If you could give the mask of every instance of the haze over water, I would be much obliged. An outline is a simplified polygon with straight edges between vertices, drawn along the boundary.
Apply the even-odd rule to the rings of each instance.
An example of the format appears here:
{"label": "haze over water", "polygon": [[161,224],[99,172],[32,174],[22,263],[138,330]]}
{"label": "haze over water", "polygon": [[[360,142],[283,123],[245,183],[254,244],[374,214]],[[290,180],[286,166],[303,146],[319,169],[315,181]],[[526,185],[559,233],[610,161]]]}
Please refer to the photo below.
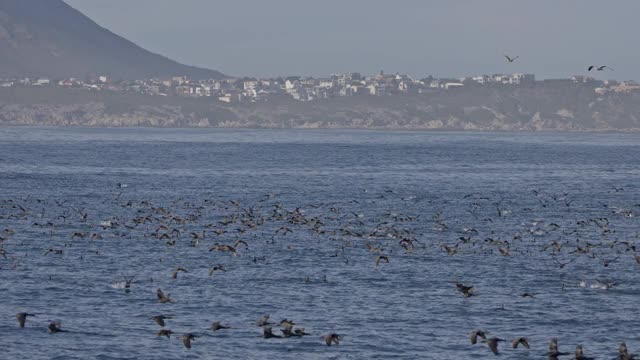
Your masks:
{"label": "haze over water", "polygon": [[[0,135],[0,228],[16,231],[0,244],[8,258],[0,257],[0,334],[6,359],[163,359],[190,358],[373,359],[378,358],[481,359],[494,357],[484,344],[470,345],[467,334],[477,328],[504,339],[528,336],[532,349],[510,349],[510,343],[501,344],[504,359],[544,359],[550,338],[558,336],[561,350],[571,352],[579,342],[593,358],[614,358],[618,343],[625,341],[632,352],[640,352],[640,324],[637,309],[639,268],[629,247],[638,242],[640,140],[636,135],[610,134],[453,133],[413,132],[175,129],[4,128]],[[301,338],[265,339],[254,321],[268,313],[274,322],[290,318],[312,335]],[[170,340],[155,336],[160,327],[149,317],[161,314],[175,315],[165,326],[176,333]],[[248,242],[248,249],[238,246],[238,255],[208,250],[215,243],[233,244],[238,238]],[[155,235],[162,224],[181,230],[173,245]],[[339,346],[327,347],[319,337],[333,331],[344,336]],[[20,330],[13,315],[23,311],[37,314]],[[68,333],[46,334],[49,320],[60,320]],[[188,351],[178,339],[186,331],[200,335]],[[389,263],[374,264],[377,254],[368,250],[366,242],[389,256]],[[474,286],[476,296],[464,298],[453,282]],[[176,303],[160,305],[154,292],[161,287]],[[121,273],[137,276],[129,294],[123,290]],[[206,330],[215,319],[233,328],[216,332]],[[98,233],[103,239],[71,238],[73,232]],[[415,247],[409,253],[398,243],[401,238],[413,239]],[[609,290],[598,288],[596,279],[619,283]],[[222,263],[228,271],[209,276],[209,268]],[[458,254],[448,255],[441,245],[458,244]],[[172,280],[171,273],[178,265],[189,270]],[[195,247],[190,232],[207,234]],[[586,242],[593,244],[588,253],[574,252]],[[167,214],[189,220],[182,225],[171,221]],[[150,215],[149,222],[136,225],[133,219]],[[109,220],[120,225],[102,229],[100,222]],[[62,249],[64,254],[44,254],[49,248]],[[512,255],[503,257],[498,249],[508,247]],[[252,228],[242,220],[261,223]],[[520,297],[527,291],[536,298]]]}

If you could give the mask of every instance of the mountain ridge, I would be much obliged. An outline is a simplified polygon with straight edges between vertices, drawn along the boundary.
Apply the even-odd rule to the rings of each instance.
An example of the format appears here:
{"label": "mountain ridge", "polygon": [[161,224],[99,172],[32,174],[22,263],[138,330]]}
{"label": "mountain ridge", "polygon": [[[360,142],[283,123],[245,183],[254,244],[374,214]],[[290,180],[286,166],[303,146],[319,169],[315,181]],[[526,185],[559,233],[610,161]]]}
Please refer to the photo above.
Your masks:
{"label": "mountain ridge", "polygon": [[62,0],[0,0],[0,77],[9,78],[13,77],[92,78],[103,75],[116,79],[167,78],[173,76],[185,76],[196,79],[221,78],[226,76],[217,71],[182,64],[161,55],[149,51],[101,26]]}

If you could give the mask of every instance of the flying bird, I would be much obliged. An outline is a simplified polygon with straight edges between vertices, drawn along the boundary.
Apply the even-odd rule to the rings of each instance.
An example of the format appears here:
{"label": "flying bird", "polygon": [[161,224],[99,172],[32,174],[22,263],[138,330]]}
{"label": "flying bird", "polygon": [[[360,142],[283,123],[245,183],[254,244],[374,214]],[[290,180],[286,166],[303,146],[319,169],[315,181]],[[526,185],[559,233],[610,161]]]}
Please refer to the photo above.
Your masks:
{"label": "flying bird", "polygon": [[18,320],[20,328],[24,328],[25,327],[25,323],[28,316],[35,316],[35,315],[24,312],[23,312],[16,314],[16,319]]}
{"label": "flying bird", "polygon": [[163,327],[166,325],[164,320],[167,319],[172,319],[172,316],[162,315],[159,315],[151,317],[159,326]]}
{"label": "flying bird", "polygon": [[520,343],[523,347],[528,348],[530,347],[528,341],[528,339],[523,337],[520,337],[513,340],[512,341],[512,346],[514,349],[517,348]]}
{"label": "flying bird", "polygon": [[333,333],[328,335],[323,336],[323,338],[327,346],[331,346],[333,342],[334,343],[339,346],[339,342],[341,338],[341,336],[337,334]]}
{"label": "flying bird", "polygon": [[481,330],[475,330],[470,333],[470,341],[472,345],[478,344],[477,343],[478,336],[479,337],[483,339],[486,340],[486,332]]}
{"label": "flying bird", "polygon": [[614,69],[605,65],[599,66],[592,65],[588,67],[588,71],[591,71],[595,69],[597,71],[603,71],[606,69],[608,69],[614,71]]}
{"label": "flying bird", "polygon": [[498,345],[500,341],[504,341],[505,340],[498,338],[494,337],[486,340],[483,340],[483,342],[487,343],[487,344],[489,348],[493,353],[497,355],[499,353],[498,350]]}
{"label": "flying bird", "polygon": [[376,261],[375,263],[377,267],[381,261],[383,261],[387,263],[389,263],[389,259],[388,256],[384,255],[380,255],[376,257]]}
{"label": "flying bird", "polygon": [[162,329],[158,331],[157,336],[167,336],[165,337],[170,338],[171,334],[173,334],[173,331],[168,329]]}
{"label": "flying bird", "polygon": [[213,322],[210,328],[210,330],[215,331],[223,329],[229,329],[230,327],[222,325],[220,321],[217,321]]}
{"label": "flying bird", "polygon": [[191,341],[196,338],[196,336],[190,333],[189,333],[182,335],[182,340],[185,347],[185,348],[190,349],[191,347]]}
{"label": "flying bird", "polygon": [[270,321],[269,323],[269,317],[271,317],[267,314],[265,315],[263,315],[256,323],[257,326],[262,327],[266,326],[267,325],[271,325]]}
{"label": "flying bird", "polygon": [[512,58],[510,56],[506,55],[503,56],[506,58],[509,63],[513,63],[515,60],[519,58],[519,56],[516,56]]}

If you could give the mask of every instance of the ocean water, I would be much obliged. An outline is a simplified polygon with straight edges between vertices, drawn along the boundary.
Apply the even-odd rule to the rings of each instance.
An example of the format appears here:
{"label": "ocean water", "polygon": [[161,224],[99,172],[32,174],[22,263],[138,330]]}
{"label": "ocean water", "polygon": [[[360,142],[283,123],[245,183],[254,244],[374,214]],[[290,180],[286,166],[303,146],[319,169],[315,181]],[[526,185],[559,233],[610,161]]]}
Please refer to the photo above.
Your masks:
{"label": "ocean water", "polygon": [[[0,238],[0,309],[0,359],[265,359],[482,359],[495,357],[484,344],[470,345],[469,332],[479,328],[507,341],[500,345],[502,359],[545,359],[550,338],[558,337],[561,351],[571,352],[581,343],[590,357],[612,359],[624,340],[632,352],[640,352],[640,316],[638,312],[640,264],[636,260],[635,244],[640,241],[638,181],[640,177],[640,136],[625,134],[458,133],[297,130],[261,130],[24,128],[4,127],[0,129]],[[291,319],[311,336],[265,339],[255,321],[269,313],[278,335],[280,319]],[[164,327],[175,332],[171,339],[155,336],[160,327],[149,317],[162,314],[173,316]],[[237,254],[209,250],[213,244],[233,244],[240,239],[248,244],[237,246]],[[527,336],[531,349],[511,349],[510,339]],[[340,345],[328,347],[320,336],[332,333],[341,334]],[[456,289],[455,282],[473,286],[475,296],[465,297]],[[188,332],[197,336],[191,349],[185,349],[179,337]],[[50,321],[61,321],[65,333],[47,334]],[[15,313],[31,312],[24,329],[19,328]],[[159,287],[175,302],[161,304],[155,295]],[[215,319],[232,328],[215,332],[207,329]],[[128,293],[123,287],[123,275],[136,277]],[[221,263],[228,271],[209,274],[209,269]],[[444,247],[457,245],[457,253],[450,256]],[[172,272],[179,267],[187,268],[173,279]],[[390,260],[375,264],[382,253]],[[190,235],[206,232],[198,242]],[[617,284],[608,290],[599,281]]]}

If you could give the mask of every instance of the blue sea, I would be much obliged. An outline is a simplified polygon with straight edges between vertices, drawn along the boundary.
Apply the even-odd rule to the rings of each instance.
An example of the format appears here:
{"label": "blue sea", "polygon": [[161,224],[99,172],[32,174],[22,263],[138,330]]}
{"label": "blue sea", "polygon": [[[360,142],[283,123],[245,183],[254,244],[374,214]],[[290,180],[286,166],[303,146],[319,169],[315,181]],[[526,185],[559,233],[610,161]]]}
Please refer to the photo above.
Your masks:
{"label": "blue sea", "polygon": [[[510,359],[546,359],[550,338],[558,338],[561,351],[573,353],[576,345],[583,344],[587,355],[599,359],[613,359],[621,342],[640,354],[640,260],[635,249],[640,240],[640,136],[632,134],[421,132],[389,132],[334,130],[107,129],[1,127],[0,134],[0,359],[489,359],[496,357],[484,343],[470,344],[469,333],[476,328],[502,340],[499,357]],[[279,322],[287,318],[311,335],[265,339],[255,321],[269,313],[274,334],[281,335]],[[164,328],[174,331],[170,339],[156,335],[161,328],[151,316],[168,315]],[[511,339],[527,336],[531,349],[512,349]],[[326,346],[323,335],[340,334],[340,345]],[[21,329],[14,315],[21,312],[34,314]],[[56,320],[66,332],[47,334],[47,326]],[[195,334],[191,350],[183,347],[182,334]],[[473,296],[464,297],[455,284],[473,286]],[[160,304],[155,292],[160,289],[174,301]],[[214,332],[208,329],[214,320],[231,328]],[[235,251],[218,251],[214,244],[235,246]],[[135,276],[129,289],[125,289],[124,277]],[[226,271],[209,272],[221,264]]]}

